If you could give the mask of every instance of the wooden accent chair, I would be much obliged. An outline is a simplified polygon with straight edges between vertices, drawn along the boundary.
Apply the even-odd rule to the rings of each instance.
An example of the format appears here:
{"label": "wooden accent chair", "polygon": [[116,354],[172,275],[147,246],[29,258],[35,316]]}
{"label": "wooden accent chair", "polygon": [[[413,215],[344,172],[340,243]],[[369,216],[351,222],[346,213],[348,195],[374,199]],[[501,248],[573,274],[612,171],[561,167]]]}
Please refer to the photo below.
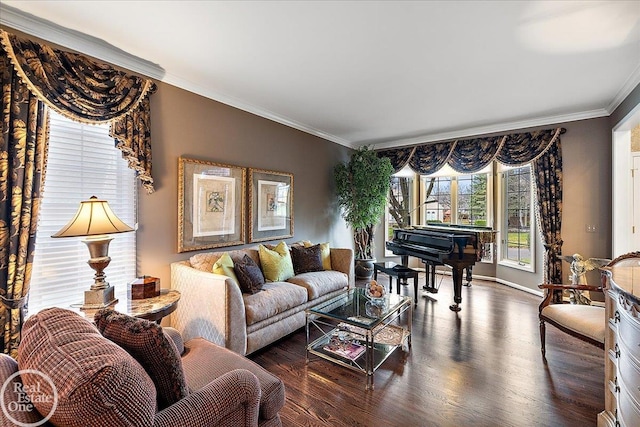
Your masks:
{"label": "wooden accent chair", "polygon": [[[603,292],[602,286],[549,284],[542,284],[537,287],[546,290],[546,294],[539,306],[540,336],[541,342],[541,351],[544,358],[546,352],[545,345],[545,336],[546,328],[545,323],[549,323],[564,332],[600,348],[604,349],[605,332],[607,326],[605,308],[600,306],[559,303],[554,303],[553,298],[554,290],[585,290],[595,292]],[[608,263],[607,268],[616,265],[624,265],[630,263],[636,263],[640,257],[640,252],[632,252],[618,257]]]}

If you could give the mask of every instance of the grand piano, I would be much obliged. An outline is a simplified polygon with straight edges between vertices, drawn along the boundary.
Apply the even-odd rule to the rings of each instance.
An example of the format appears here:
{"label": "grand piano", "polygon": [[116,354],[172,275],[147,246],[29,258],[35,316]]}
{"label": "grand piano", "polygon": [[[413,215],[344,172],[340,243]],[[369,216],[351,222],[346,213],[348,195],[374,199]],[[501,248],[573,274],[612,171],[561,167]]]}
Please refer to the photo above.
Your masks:
{"label": "grand piano", "polygon": [[[402,265],[407,266],[409,256],[420,258],[425,263],[427,275],[427,284],[425,288],[429,291],[437,291],[433,285],[435,270],[435,266],[445,264],[451,266],[452,270],[454,289],[454,303],[449,308],[453,311],[460,311],[461,296],[463,277],[463,270],[467,267],[468,279],[470,283],[470,267],[482,258],[486,243],[494,243],[496,231],[489,228],[483,227],[439,224],[436,225],[415,226],[409,229],[393,229],[393,240],[386,242],[387,249],[400,256]],[[429,286],[429,270],[431,266],[431,286]]]}

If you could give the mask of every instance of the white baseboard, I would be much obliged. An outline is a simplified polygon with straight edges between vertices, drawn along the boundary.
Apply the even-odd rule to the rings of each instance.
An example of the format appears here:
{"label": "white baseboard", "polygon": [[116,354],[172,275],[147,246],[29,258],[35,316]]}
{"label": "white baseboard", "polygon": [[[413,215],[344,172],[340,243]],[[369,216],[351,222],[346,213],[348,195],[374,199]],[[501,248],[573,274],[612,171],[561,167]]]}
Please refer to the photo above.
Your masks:
{"label": "white baseboard", "polygon": [[[534,295],[542,297],[543,296],[543,292],[539,290],[533,289],[511,282],[501,279],[489,276],[485,276],[472,274],[472,278],[475,279],[495,282],[501,284],[523,291]],[[451,271],[445,270],[437,270],[437,274],[451,275]]]}

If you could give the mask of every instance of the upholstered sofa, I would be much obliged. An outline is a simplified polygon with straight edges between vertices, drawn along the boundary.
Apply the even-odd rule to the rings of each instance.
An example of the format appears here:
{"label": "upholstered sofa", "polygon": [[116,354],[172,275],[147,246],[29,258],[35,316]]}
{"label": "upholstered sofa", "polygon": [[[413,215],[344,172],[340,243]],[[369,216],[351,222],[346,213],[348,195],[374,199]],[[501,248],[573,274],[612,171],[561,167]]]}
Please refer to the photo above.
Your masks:
{"label": "upholstered sofa", "polygon": [[226,253],[235,263],[247,255],[262,269],[259,247],[254,247],[226,252],[220,251],[196,254],[188,260],[171,263],[171,286],[181,292],[181,300],[171,318],[171,326],[179,330],[184,338],[202,337],[242,355],[250,354],[304,326],[305,322],[305,309],[335,296],[354,285],[353,249],[347,248],[334,248],[326,246],[327,253],[322,270],[300,273],[281,281],[265,283],[261,290],[253,294],[243,293],[236,281],[228,276],[212,273],[215,264]]}
{"label": "upholstered sofa", "polygon": [[185,342],[175,330],[109,310],[96,313],[95,324],[72,311],[53,307],[33,315],[25,323],[16,361],[7,355],[0,354],[0,384],[6,384],[1,397],[4,410],[0,411],[0,425],[37,425],[46,416],[49,424],[64,426],[190,426],[281,426],[278,412],[285,402],[284,385],[279,379],[248,359],[199,337]]}

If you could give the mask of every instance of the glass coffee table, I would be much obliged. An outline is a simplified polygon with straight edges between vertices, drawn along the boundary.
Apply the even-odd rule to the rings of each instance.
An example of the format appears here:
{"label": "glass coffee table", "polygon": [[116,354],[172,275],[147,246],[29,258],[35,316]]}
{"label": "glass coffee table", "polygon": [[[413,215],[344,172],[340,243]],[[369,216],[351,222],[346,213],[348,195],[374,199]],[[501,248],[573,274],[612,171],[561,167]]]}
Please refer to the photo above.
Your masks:
{"label": "glass coffee table", "polygon": [[[310,355],[314,355],[350,369],[365,373],[367,377],[366,389],[374,389],[374,372],[396,349],[403,348],[407,353],[411,347],[412,298],[395,294],[388,294],[382,299],[370,299],[363,288],[353,288],[330,300],[321,303],[306,310],[306,360],[308,364]],[[310,331],[312,327],[320,331],[321,336],[310,342]]]}

